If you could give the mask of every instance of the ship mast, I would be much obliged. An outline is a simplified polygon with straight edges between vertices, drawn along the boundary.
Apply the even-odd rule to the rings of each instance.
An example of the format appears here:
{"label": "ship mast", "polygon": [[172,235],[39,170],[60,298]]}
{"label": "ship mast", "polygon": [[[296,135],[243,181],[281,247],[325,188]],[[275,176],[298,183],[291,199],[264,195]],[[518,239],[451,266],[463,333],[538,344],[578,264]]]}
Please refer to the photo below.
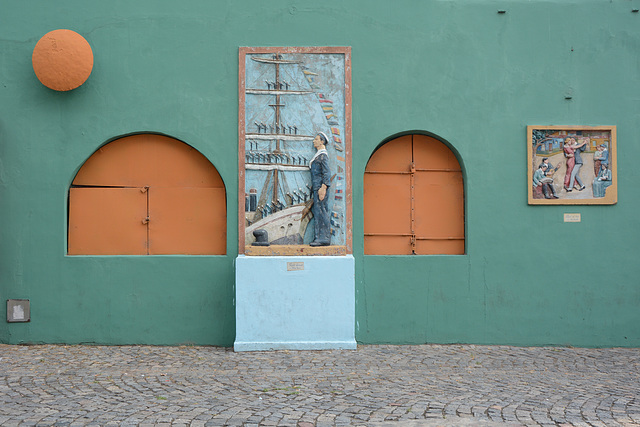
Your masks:
{"label": "ship mast", "polygon": [[[277,207],[278,201],[278,180],[279,174],[277,169],[274,169],[273,184],[273,189],[272,204]],[[280,93],[276,92],[275,96],[276,98],[275,105],[272,106],[275,108],[275,120],[276,130],[280,128]],[[279,77],[280,72],[279,67],[280,65],[277,61],[275,64],[275,83],[278,88],[280,87],[280,75]],[[280,155],[280,139],[276,139],[276,146],[275,153]],[[279,59],[279,55],[275,53],[275,60]]]}
{"label": "ship mast", "polygon": [[[258,133],[247,133],[246,138],[253,140],[268,140],[275,141],[275,148],[271,153],[279,157],[284,154],[288,159],[281,143],[288,141],[307,141],[313,137],[298,133],[298,128],[294,125],[292,134],[290,125],[288,134],[282,122],[281,116],[282,110],[285,106],[282,102],[281,95],[305,95],[313,93],[312,91],[290,89],[288,82],[280,82],[280,64],[297,64],[301,61],[283,59],[281,54],[275,53],[268,57],[252,57],[251,59],[257,62],[274,65],[275,71],[275,80],[272,84],[267,81],[267,89],[251,88],[246,89],[246,93],[257,95],[269,95],[275,97],[275,103],[268,105],[274,108],[275,114],[273,130],[267,134],[267,126],[263,123],[255,123],[258,128]],[[271,165],[258,164],[255,169],[271,170],[273,173],[271,206],[276,207],[280,204],[278,198],[279,194],[280,178],[284,179],[285,175],[279,176],[280,170],[303,170],[309,168],[300,163],[295,166],[295,158],[291,164],[278,164],[277,160]],[[265,191],[268,186],[269,178],[267,178],[261,197],[261,201]],[[265,133],[260,133],[263,128]],[[266,161],[270,163],[268,156]],[[286,206],[286,194],[284,203]]]}

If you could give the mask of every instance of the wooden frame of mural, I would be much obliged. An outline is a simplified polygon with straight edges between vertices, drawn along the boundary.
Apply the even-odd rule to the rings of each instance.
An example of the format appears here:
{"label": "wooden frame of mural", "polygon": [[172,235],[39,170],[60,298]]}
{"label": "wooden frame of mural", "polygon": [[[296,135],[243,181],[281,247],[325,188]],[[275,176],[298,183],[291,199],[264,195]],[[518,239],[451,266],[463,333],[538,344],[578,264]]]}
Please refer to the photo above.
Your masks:
{"label": "wooden frame of mural", "polygon": [[[239,52],[239,242],[239,254],[251,255],[344,255],[352,253],[351,168],[351,47],[240,47]],[[314,233],[310,165],[317,151],[312,140],[321,132],[329,139],[326,145],[331,183],[327,191],[331,241],[328,246],[310,246]]]}
{"label": "wooden frame of mural", "polygon": [[616,126],[527,126],[528,154],[528,172],[527,176],[529,204],[558,205],[572,205],[615,204],[617,200]]}

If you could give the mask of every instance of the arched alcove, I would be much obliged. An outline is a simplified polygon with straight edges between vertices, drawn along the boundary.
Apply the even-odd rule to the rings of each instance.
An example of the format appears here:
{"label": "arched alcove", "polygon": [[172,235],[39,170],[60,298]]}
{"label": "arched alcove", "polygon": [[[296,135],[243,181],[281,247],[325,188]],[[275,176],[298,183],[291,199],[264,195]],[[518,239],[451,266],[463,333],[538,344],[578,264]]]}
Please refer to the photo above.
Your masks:
{"label": "arched alcove", "polygon": [[454,153],[441,141],[428,135],[412,134],[392,139],[381,146],[373,153],[365,169],[364,182],[364,253],[374,255],[394,255],[465,254],[464,186],[462,170]]}
{"label": "arched alcove", "polygon": [[68,255],[147,255],[180,254],[217,255],[226,253],[226,207],[225,186],[215,167],[199,152],[185,143],[169,137],[155,134],[139,134],[114,140],[97,150],[83,165],[74,179],[69,192]]}

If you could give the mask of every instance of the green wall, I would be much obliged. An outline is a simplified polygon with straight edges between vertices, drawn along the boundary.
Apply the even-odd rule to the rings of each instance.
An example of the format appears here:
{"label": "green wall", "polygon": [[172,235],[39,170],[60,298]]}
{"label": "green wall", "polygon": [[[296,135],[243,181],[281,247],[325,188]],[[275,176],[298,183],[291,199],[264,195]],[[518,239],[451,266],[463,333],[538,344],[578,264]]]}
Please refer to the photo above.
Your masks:
{"label": "green wall", "polygon": [[[361,343],[465,343],[598,346],[640,346],[640,265],[638,255],[640,193],[638,160],[640,151],[640,25],[640,0],[510,1],[457,0],[427,1],[285,1],[112,1],[106,2],[1,0],[0,25],[0,318],[5,318],[5,299],[30,298],[33,321],[23,324],[0,323],[0,342],[132,343],[233,345],[234,333],[234,261],[237,251],[238,46],[352,46],[353,98],[353,229],[356,264],[356,335]],[[66,257],[67,189],[80,166],[98,147],[116,137],[137,132],[159,132],[184,141],[202,152],[218,168],[227,188],[228,238],[227,256]],[[459,155],[465,172],[467,255],[458,256],[363,256],[362,176],[368,159],[378,145],[399,133],[428,132],[448,142]],[[618,138],[618,204],[613,206],[527,206],[526,125],[616,125]],[[94,70],[85,85],[68,93],[52,92],[37,81],[31,65],[32,48],[47,31],[69,28],[85,36],[94,51]],[[582,223],[563,223],[564,212],[582,214]]]}

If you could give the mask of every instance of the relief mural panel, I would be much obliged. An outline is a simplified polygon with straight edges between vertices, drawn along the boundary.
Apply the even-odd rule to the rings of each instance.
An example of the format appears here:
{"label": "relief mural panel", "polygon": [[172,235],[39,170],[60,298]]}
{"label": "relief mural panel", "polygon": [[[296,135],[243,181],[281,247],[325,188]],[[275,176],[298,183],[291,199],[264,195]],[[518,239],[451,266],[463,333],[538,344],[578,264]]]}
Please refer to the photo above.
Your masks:
{"label": "relief mural panel", "polygon": [[528,177],[529,183],[528,198],[529,204],[615,204],[617,200],[616,145],[616,126],[589,127],[585,126],[528,126]]}
{"label": "relief mural panel", "polygon": [[[350,222],[350,59],[349,48],[241,48],[240,52],[239,161],[241,194],[239,202],[240,210],[240,253],[255,255],[345,254],[350,252],[351,243]],[[325,176],[326,192],[322,189],[320,199],[312,180],[312,169],[317,170],[321,162]],[[320,144],[313,142],[318,137]]]}

